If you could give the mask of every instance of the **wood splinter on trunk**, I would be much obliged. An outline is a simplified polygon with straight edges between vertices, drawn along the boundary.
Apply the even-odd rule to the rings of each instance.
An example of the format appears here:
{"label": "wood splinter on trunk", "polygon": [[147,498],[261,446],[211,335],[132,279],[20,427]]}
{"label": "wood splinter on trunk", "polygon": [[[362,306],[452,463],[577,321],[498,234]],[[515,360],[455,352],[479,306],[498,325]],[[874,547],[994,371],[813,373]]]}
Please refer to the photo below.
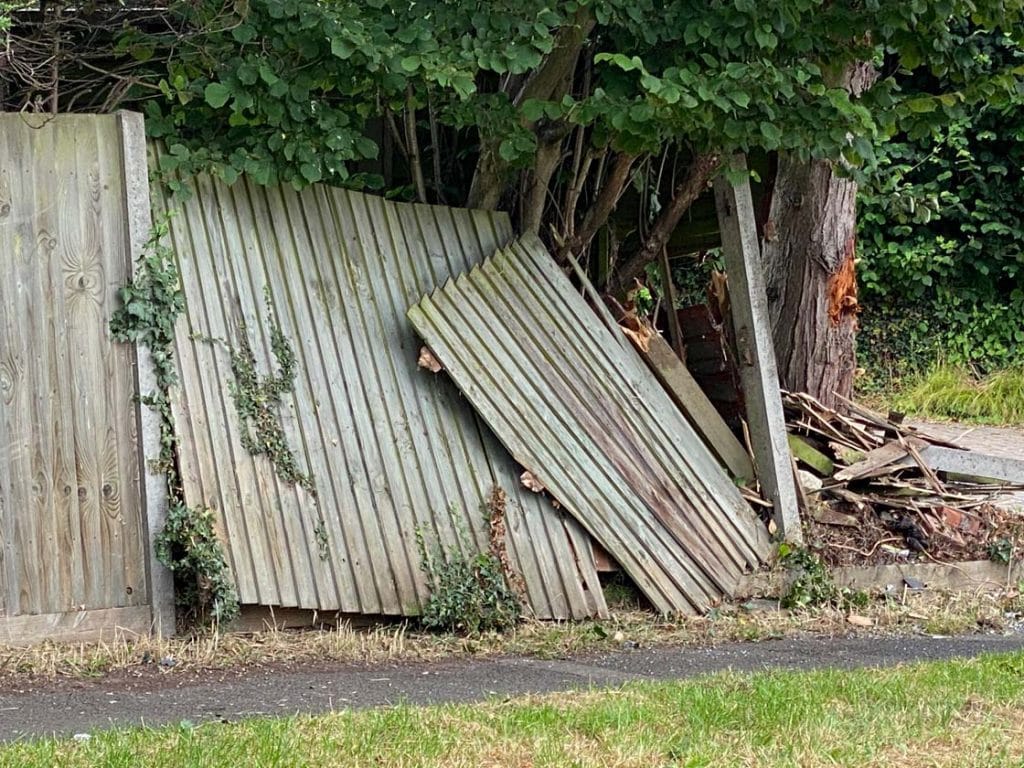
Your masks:
{"label": "wood splinter on trunk", "polygon": [[433,373],[437,373],[443,371],[444,367],[432,352],[427,346],[421,346],[417,363],[419,367],[426,369]]}
{"label": "wood splinter on trunk", "polygon": [[855,242],[851,237],[847,243],[846,257],[837,271],[828,280],[828,315],[833,325],[838,325],[844,317],[857,314],[860,310],[855,269],[855,260],[854,256]]}

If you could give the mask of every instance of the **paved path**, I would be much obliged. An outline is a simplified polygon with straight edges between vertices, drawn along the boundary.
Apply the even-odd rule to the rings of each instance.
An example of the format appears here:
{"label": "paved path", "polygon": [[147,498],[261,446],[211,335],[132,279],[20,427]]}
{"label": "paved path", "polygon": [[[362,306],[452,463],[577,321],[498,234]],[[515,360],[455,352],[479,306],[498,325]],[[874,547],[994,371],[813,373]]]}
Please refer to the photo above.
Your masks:
{"label": "paved path", "polygon": [[1024,634],[1005,636],[982,635],[953,638],[837,638],[789,639],[706,648],[639,649],[570,660],[549,661],[517,658],[353,667],[344,665],[333,669],[255,672],[234,679],[191,681],[179,687],[162,686],[125,690],[101,682],[80,687],[58,686],[55,690],[0,694],[0,741],[45,735],[66,735],[119,725],[154,725],[190,721],[232,720],[259,715],[279,716],[406,703],[418,705],[451,702],[471,702],[490,698],[598,687],[614,687],[630,681],[692,678],[728,669],[749,672],[773,668],[795,669],[881,667],[909,662],[971,656],[981,653],[1024,650]]}

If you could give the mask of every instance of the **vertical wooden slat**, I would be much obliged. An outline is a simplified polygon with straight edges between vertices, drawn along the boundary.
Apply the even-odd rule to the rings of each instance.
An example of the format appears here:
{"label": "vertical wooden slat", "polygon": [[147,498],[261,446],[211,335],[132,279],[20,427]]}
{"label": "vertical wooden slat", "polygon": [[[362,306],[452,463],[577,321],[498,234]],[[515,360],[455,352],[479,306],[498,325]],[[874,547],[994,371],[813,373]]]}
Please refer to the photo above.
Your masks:
{"label": "vertical wooden slat", "polygon": [[0,332],[4,341],[0,348],[4,410],[2,416],[5,426],[9,492],[6,507],[6,568],[8,576],[7,615],[39,612],[38,584],[29,569],[34,556],[34,529],[32,515],[25,515],[30,506],[29,486],[31,445],[31,424],[26,422],[29,411],[27,393],[32,384],[28,376],[27,352],[30,341],[26,326],[30,311],[26,300],[25,265],[31,263],[36,251],[36,230],[32,215],[35,206],[33,150],[19,131],[8,137],[7,156],[10,160],[4,164],[8,170],[13,210],[4,229],[5,239],[0,254],[3,264],[3,299],[0,320]]}
{"label": "vertical wooden slat", "polygon": [[[592,557],[579,557],[559,515],[542,499],[518,491],[518,470],[505,451],[484,431],[451,384],[417,368],[419,344],[404,314],[410,304],[450,275],[480,261],[510,236],[507,219],[492,214],[399,205],[374,197],[316,186],[298,194],[287,188],[264,189],[242,180],[232,189],[202,177],[191,184],[193,195],[171,227],[188,299],[187,334],[231,341],[239,318],[245,317],[262,371],[273,364],[266,337],[274,323],[285,332],[297,356],[297,377],[278,414],[289,448],[316,484],[316,507],[296,502],[302,494],[281,486],[267,458],[240,455],[238,418],[229,395],[233,379],[226,353],[211,355],[179,341],[183,393],[175,403],[187,500],[219,510],[219,527],[243,600],[280,605],[295,599],[301,607],[387,614],[416,614],[427,594],[417,538],[421,534],[429,547],[461,548],[467,530],[473,551],[487,545],[482,505],[492,482],[510,490],[519,523],[509,549],[529,575],[535,614],[543,618],[577,618],[604,612]],[[310,525],[318,513],[324,517],[329,558],[322,561]],[[279,591],[252,590],[250,578],[272,579]],[[253,533],[266,534],[264,552],[253,549]],[[224,495],[247,498],[243,507]],[[231,463],[213,461],[214,456],[231,456]],[[295,582],[294,598],[285,591]]]}
{"label": "vertical wooden slat", "polygon": [[[8,574],[8,568],[13,565],[13,514],[11,510],[13,492],[10,468],[12,452],[7,411],[13,399],[13,379],[7,331],[8,322],[6,308],[9,303],[10,270],[7,259],[0,257],[0,617],[8,613],[8,590],[14,576]],[[6,251],[12,249],[13,213],[12,188],[14,168],[13,162],[2,162],[0,166],[0,246]],[[6,131],[0,130],[0,158],[14,159]]]}

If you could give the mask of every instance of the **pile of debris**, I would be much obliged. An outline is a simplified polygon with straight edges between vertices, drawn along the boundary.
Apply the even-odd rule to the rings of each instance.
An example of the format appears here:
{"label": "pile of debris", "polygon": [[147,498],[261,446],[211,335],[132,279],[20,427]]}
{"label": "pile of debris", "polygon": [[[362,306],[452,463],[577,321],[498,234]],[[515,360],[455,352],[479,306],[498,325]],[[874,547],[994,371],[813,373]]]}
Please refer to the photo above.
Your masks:
{"label": "pile of debris", "polygon": [[988,559],[1010,561],[1019,542],[1024,540],[1024,516],[998,503],[1008,493],[1024,490],[1024,462],[963,450],[960,446],[934,437],[901,422],[899,415],[884,417],[849,401],[847,415],[827,408],[810,395],[783,392],[790,443],[800,481],[807,543],[828,565],[879,564],[915,560],[942,562]]}

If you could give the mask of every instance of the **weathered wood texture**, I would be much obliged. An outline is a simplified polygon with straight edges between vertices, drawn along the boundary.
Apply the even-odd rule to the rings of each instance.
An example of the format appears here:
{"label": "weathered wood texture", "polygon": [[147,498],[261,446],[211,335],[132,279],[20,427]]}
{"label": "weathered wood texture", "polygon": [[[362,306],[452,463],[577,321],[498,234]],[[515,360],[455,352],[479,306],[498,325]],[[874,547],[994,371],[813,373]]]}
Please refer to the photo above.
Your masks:
{"label": "weathered wood texture", "polygon": [[[730,304],[738,351],[738,360],[757,475],[766,495],[773,505],[773,514],[780,535],[789,541],[801,542],[802,535],[796,489],[782,404],[761,261],[749,180],[735,185],[724,175],[716,179],[714,186],[722,239],[722,250],[729,281]],[[746,170],[746,159],[741,155],[729,159],[731,170],[742,172]]]}
{"label": "weathered wood texture", "polygon": [[754,480],[754,472],[749,454],[733,433],[677,355],[665,340],[658,336],[650,338],[649,349],[641,354],[670,396],[734,478],[746,481]]}
{"label": "weathered wood texture", "polygon": [[110,642],[125,639],[130,639],[149,634],[151,629],[151,610],[149,606],[116,607],[45,614],[8,617],[0,620],[0,645],[15,646],[27,646],[45,642],[66,643]]}
{"label": "weathered wood texture", "polygon": [[[176,336],[182,386],[172,391],[184,491],[188,504],[212,507],[242,603],[367,614],[415,615],[428,594],[417,536],[432,550],[482,549],[489,545],[482,504],[495,483],[509,494],[506,544],[512,565],[523,575],[533,613],[539,618],[578,618],[606,612],[588,539],[571,519],[519,485],[519,469],[467,406],[449,381],[417,367],[420,343],[405,317],[406,308],[448,277],[472,266],[510,237],[508,219],[500,214],[396,203],[317,185],[303,191],[261,187],[243,180],[230,187],[202,176],[170,224],[171,244],[178,258],[187,306]],[[282,332],[296,355],[296,378],[268,418],[279,425],[299,470],[310,477],[316,494],[280,477],[268,455],[252,456],[242,444],[242,432],[253,428],[239,417],[233,397],[238,385],[231,358],[247,338],[261,378],[279,369],[270,343],[273,327]],[[164,197],[157,207],[178,206]]]}
{"label": "weathered wood texture", "polygon": [[530,237],[515,242],[481,265],[448,282],[409,310],[410,319],[470,402],[513,454],[621,565],[656,608],[664,612],[702,612],[731,592],[745,570],[757,566],[770,550],[767,532],[715,459],[634,350],[626,346],[603,325],[536,238]]}
{"label": "weathered wood texture", "polygon": [[144,615],[149,626],[146,545],[133,348],[111,342],[107,324],[118,302],[117,293],[130,277],[132,254],[126,221],[125,142],[119,117],[0,115],[0,626],[5,637],[12,637],[22,617],[35,616],[59,629],[103,625],[102,615],[80,620],[81,612],[138,606],[132,617]]}

